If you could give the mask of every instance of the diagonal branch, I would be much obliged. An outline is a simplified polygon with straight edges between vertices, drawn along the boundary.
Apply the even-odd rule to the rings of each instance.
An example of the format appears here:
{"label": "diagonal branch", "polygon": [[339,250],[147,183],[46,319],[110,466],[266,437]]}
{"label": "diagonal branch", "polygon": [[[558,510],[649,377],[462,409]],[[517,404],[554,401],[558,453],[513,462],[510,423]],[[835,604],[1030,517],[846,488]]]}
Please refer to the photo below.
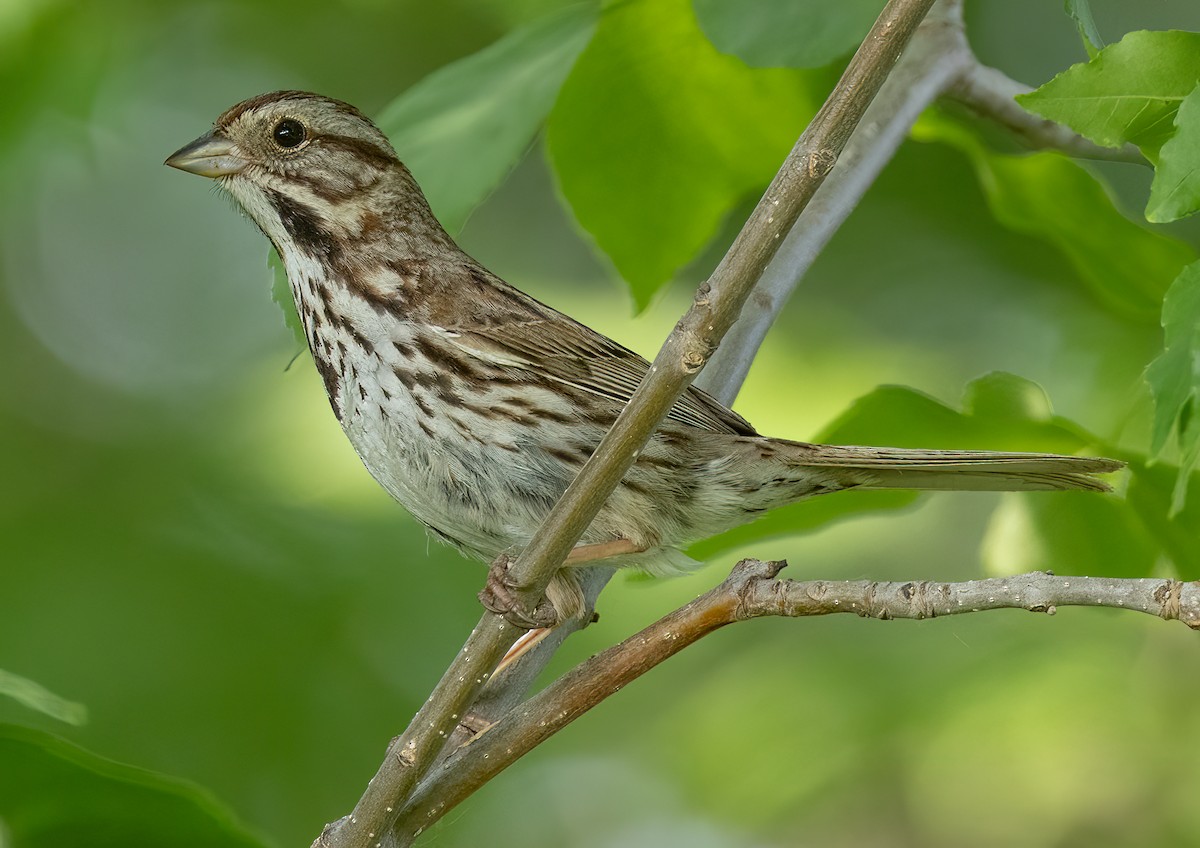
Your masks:
{"label": "diagonal branch", "polygon": [[[805,271],[898,148],[921,110],[944,93],[1005,125],[1032,146],[1055,147],[1077,157],[1140,160],[1135,151],[1100,149],[1066,129],[1026,113],[1011,98],[1025,88],[996,71],[978,63],[963,34],[960,0],[940,0],[891,76],[887,70],[931,2],[891,2],[822,110],[800,141],[721,265],[665,345],[649,377],[594,457],[570,488],[512,572],[527,601],[539,598],[549,577],[623,475],[643,441],[702,366],[746,301],[755,278],[763,276],[746,311],[701,381],[723,400],[732,401],[770,324]],[[486,615],[404,737],[393,742],[387,759],[352,816],[327,830],[318,843],[329,845],[373,844],[376,835],[442,748],[448,732],[476,696],[498,658],[520,631],[500,619]],[[521,664],[472,709],[486,724],[513,707],[545,661]],[[424,798],[463,757],[457,750],[420,787]],[[572,628],[563,626],[540,648],[548,657]],[[862,109],[886,77],[886,89],[863,116]],[[813,195],[836,160],[838,167],[814,201]],[[598,572],[592,599],[607,578]],[[862,126],[847,146],[847,136],[860,119]],[[775,257],[782,231],[790,233]]]}
{"label": "diagonal branch", "polygon": [[945,96],[1007,128],[1029,147],[1056,149],[1074,157],[1149,164],[1132,144],[1118,149],[1100,147],[1064,126],[1027,112],[1013,98],[1031,89],[980,63],[967,40],[962,15],[962,0],[938,0],[922,24],[847,145],[836,168],[784,240],[782,247],[765,271],[748,304],[697,384],[728,404],[733,401],[766,334],[804,275],[908,136],[921,111]]}
{"label": "diagonal branch", "polygon": [[751,299],[697,384],[727,404],[732,404],[771,325],[808,270],[903,143],[920,114],[936,101],[975,60],[965,37],[960,0],[938,0],[919,27],[910,44],[863,117],[833,171],[783,241],[779,251],[767,267]]}
{"label": "diagonal branch", "polygon": [[[903,142],[916,119],[973,60],[963,34],[960,0],[938,0],[920,26],[848,141],[832,172],[790,229],[728,334],[695,383],[728,405],[732,405],[765,336],[804,274]],[[470,709],[468,726],[461,725],[447,748],[456,749],[477,727],[489,725],[522,700],[529,687],[565,639],[586,621],[611,571],[595,575],[596,569],[587,569],[582,576],[587,613],[581,621],[565,622],[502,675],[493,678]]]}
{"label": "diagonal branch", "polygon": [[692,306],[668,337],[644,379],[612,427],[512,567],[511,575],[527,607],[539,600],[551,575],[560,566],[633,462],[644,443],[706,363],[739,314],[744,303],[787,233],[835,165],[849,138],[934,0],[890,0],[826,101],[805,130],[710,279],[699,287]]}
{"label": "diagonal branch", "polygon": [[[973,60],[964,35],[960,0],[937,0],[848,141],[832,172],[796,221],[763,274],[732,328],[695,383],[730,406],[737,395],[766,334],[804,274],[902,143],[916,119]],[[491,679],[450,741],[448,751],[456,748],[480,727],[487,726],[518,704],[560,645],[587,620],[612,571],[591,568],[581,574],[587,613],[582,620],[565,622],[503,674]]]}
{"label": "diagonal branch", "polygon": [[805,617],[848,612],[878,620],[931,618],[997,609],[1019,609],[1053,615],[1060,606],[1094,606],[1131,610],[1182,622],[1194,630],[1200,630],[1200,581],[1186,583],[1168,579],[1124,579],[1059,576],[1045,572],[957,583],[849,581],[796,581],[775,579],[786,563],[742,560],[722,584],[617,645],[589,659],[514,710],[469,743],[453,752],[422,786],[402,812],[397,824],[414,837],[516,760],[611,695],[681,650],[729,623],[764,616]]}
{"label": "diagonal branch", "polygon": [[[699,288],[693,305],[668,338],[648,374],[597,449],[548,516],[510,571],[519,600],[530,606],[540,600],[551,577],[629,468],[645,441],[702,368],[734,321],[777,247],[837,161],[847,141],[934,0],[890,0],[827,100],[808,126],[710,280]],[[328,827],[315,844],[340,848],[364,848],[378,844],[420,779],[431,767],[457,723],[520,630],[499,616],[486,613],[403,735],[390,744],[384,761],[350,816]]]}
{"label": "diagonal branch", "polygon": [[[977,109],[1002,122],[1032,146],[1060,148],[1068,153],[1087,157],[1122,158],[1129,152],[1103,151],[1060,125],[1047,124],[1019,107],[1011,98],[1024,88],[978,62],[965,37],[960,0],[938,0],[918,29],[911,42],[849,140],[832,173],[797,220],[761,278],[742,314],[697,382],[728,404],[734,399],[768,329],[804,274],[903,142],[922,111],[940,97],[947,95],[969,102],[978,97]],[[516,707],[527,687],[567,633],[554,633],[551,638],[561,637],[540,656],[527,656],[517,667],[521,674],[492,681],[482,698],[471,709],[471,722],[458,733],[444,762],[423,780],[414,797],[445,800],[441,794],[448,785],[470,785],[470,777],[452,778],[450,772],[475,769],[477,761],[458,750],[460,744]],[[436,818],[419,812],[414,800],[396,826],[404,841]],[[523,708],[524,721],[540,723],[545,717]],[[592,603],[608,576],[604,575],[587,595]],[[863,603],[845,599],[844,612],[863,608]],[[842,599],[826,596],[835,607]],[[505,727],[515,719],[508,715]]]}

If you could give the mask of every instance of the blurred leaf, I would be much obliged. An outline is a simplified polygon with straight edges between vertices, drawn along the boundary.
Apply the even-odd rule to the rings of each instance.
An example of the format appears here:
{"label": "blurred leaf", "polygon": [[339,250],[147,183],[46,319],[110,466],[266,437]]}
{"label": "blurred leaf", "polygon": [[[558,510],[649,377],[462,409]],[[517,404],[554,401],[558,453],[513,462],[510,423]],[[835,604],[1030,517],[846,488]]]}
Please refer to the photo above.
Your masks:
{"label": "blurred leaf", "polygon": [[1090,58],[1095,56],[1105,45],[1093,18],[1090,7],[1089,0],[1064,0],[1064,9],[1074,22]]}
{"label": "blurred leaf", "polygon": [[1126,218],[1115,208],[1105,186],[1081,166],[1059,153],[1045,152],[1015,156],[990,152],[973,132],[966,127],[942,115],[928,112],[914,128],[914,139],[944,142],[962,151],[972,162],[993,216],[1007,228],[1050,242],[1067,257],[1085,284],[1101,302],[1126,317],[1147,320],[1157,318],[1165,292],[1182,267],[1196,258],[1194,251],[1184,243],[1149,230]]}
{"label": "blurred leaf", "polygon": [[174,848],[260,848],[265,844],[246,831],[229,812],[206,792],[186,782],[104,759],[50,734],[0,724],[0,817],[15,848],[160,848],[165,845]]}
{"label": "blurred leaf", "polygon": [[[844,413],[815,437],[817,442],[833,444],[885,445],[903,447],[1052,451],[1072,453],[1092,443],[1094,439],[1073,423],[1053,415],[1044,392],[1037,384],[1011,374],[996,371],[969,383],[964,392],[964,412],[960,412],[923,393],[903,386],[882,386],[854,402]],[[687,553],[699,559],[708,559],[731,548],[782,535],[810,532],[835,522],[868,513],[902,508],[917,500],[916,491],[849,491],[818,497],[770,512],[762,519],[697,543]]]}
{"label": "blurred leaf", "polygon": [[[1132,464],[1133,470],[1126,495],[1126,499],[1166,554],[1174,563],[1180,578],[1186,580],[1200,579],[1200,499],[1194,498],[1177,511],[1173,509],[1173,492],[1179,490],[1179,470],[1166,464],[1149,467],[1138,463]],[[1200,474],[1193,473],[1184,478],[1191,486],[1200,486]]]}
{"label": "blurred leaf", "polygon": [[1200,84],[1182,102],[1175,117],[1176,134],[1162,146],[1145,214],[1148,220],[1155,222],[1170,222],[1200,211]]}
{"label": "blurred leaf", "polygon": [[[1082,427],[1054,414],[1044,390],[1034,382],[1006,372],[990,372],[966,385],[962,413],[908,387],[883,386],[861,399],[818,437],[821,442],[948,448],[1045,451],[1075,453],[1096,442]],[[985,564],[994,573],[1015,573],[1038,568],[1086,567],[1110,575],[1143,575],[1149,572],[1157,553],[1131,508],[1119,499],[1082,496],[1072,493],[1006,495],[1005,510],[995,516],[982,548]]]}
{"label": "blurred leaf", "polygon": [[572,6],[509,33],[491,46],[439,69],[409,89],[381,112],[378,122],[417,179],[443,225],[452,232],[459,231],[474,207],[495,189],[527,149],[555,101],[563,81],[595,30],[597,10],[593,3]]}
{"label": "blurred leaf", "polygon": [[754,67],[821,67],[854,50],[864,38],[884,5],[884,0],[844,0],[836,4],[823,0],[694,0],[695,13],[701,27],[719,51],[736,56]]}
{"label": "blurred leaf", "polygon": [[710,560],[729,550],[774,538],[813,532],[835,523],[862,515],[901,509],[914,503],[918,497],[918,492],[901,490],[880,490],[876,491],[845,491],[821,496],[769,511],[762,518],[693,544],[686,550],[689,556],[702,561]]}
{"label": "blurred leaf", "polygon": [[1049,421],[1053,416],[1051,404],[1043,388],[1034,382],[1010,373],[997,371],[986,374],[970,382],[964,391],[963,406],[965,414],[984,420],[1006,420]]}
{"label": "blurred leaf", "polygon": [[596,34],[567,79],[548,123],[548,149],[561,190],[578,220],[629,283],[639,308],[714,236],[724,215],[740,200],[769,181],[815,108],[804,81],[812,77],[798,70],[750,70],[740,60],[718,53],[699,29],[688,0],[619,3],[607,7]]}
{"label": "blurred leaf", "polygon": [[0,695],[5,695],[38,712],[64,722],[74,725],[84,725],[87,721],[87,709],[85,705],[64,699],[34,681],[4,670],[0,668]]}
{"label": "blurred leaf", "polygon": [[1064,124],[1098,144],[1114,148],[1130,142],[1138,146],[1152,162],[1156,161],[1159,149],[1175,132],[1173,121],[1180,104],[1200,80],[1200,33],[1144,30],[1128,33],[1120,42],[1106,47],[1088,62],[1074,65],[1034,91],[1017,97],[1018,102],[1031,112]]}
{"label": "blurred leaf", "polygon": [[1155,407],[1151,443],[1151,455],[1158,456],[1163,450],[1173,429],[1178,431],[1183,458],[1171,506],[1171,515],[1177,514],[1183,507],[1189,475],[1195,467],[1200,448],[1200,427],[1193,416],[1184,417],[1192,405],[1200,401],[1200,263],[1194,263],[1183,270],[1168,291],[1163,304],[1164,351],[1147,367],[1146,376],[1154,398]]}
{"label": "blurred leaf", "polygon": [[996,371],[983,375],[968,383],[963,392],[963,414],[985,433],[990,442],[987,449],[1000,449],[999,444],[1012,444],[1007,449],[1073,453],[1097,444],[1095,436],[1078,424],[1054,413],[1049,397],[1038,383],[1008,372]]}
{"label": "blurred leaf", "polygon": [[1081,495],[1074,493],[1005,493],[991,520],[981,547],[981,556],[986,572],[993,575],[1010,575],[1036,570],[1048,570],[1063,574],[1086,574],[1119,577],[1143,577],[1150,574],[1160,549],[1147,534],[1138,516],[1128,503],[1117,498]]}
{"label": "blurred leaf", "polygon": [[1146,375],[1155,399],[1155,415],[1152,433],[1151,450],[1154,455],[1160,454],[1186,402],[1200,387],[1200,364],[1195,360],[1200,352],[1200,263],[1193,263],[1184,269],[1169,289],[1163,302],[1162,323],[1164,331],[1164,350],[1148,367]]}
{"label": "blurred leaf", "polygon": [[[121,27],[108,24],[115,17],[110,10],[96,6],[54,2],[19,2],[0,3],[0,87],[5,93],[4,109],[0,109],[0,147],[8,158],[17,142],[48,112],[56,115],[56,132],[84,135],[97,100],[116,67],[129,67],[129,52],[147,33],[148,16],[121,16]],[[107,32],[110,37],[96,38],[98,31]]]}
{"label": "blurred leaf", "polygon": [[902,447],[1046,451],[1072,453],[1094,442],[1092,437],[1072,422],[1052,414],[1043,390],[1036,383],[1008,373],[994,372],[970,382],[964,392],[964,411],[960,412],[917,390],[900,386],[882,386],[856,401],[816,438],[819,442],[842,444],[875,444]]}
{"label": "blurred leaf", "polygon": [[294,298],[282,261],[273,247],[269,251],[267,263],[272,275],[271,292],[271,298],[281,309],[285,326],[289,329],[302,351],[309,350],[302,323],[296,310]]}

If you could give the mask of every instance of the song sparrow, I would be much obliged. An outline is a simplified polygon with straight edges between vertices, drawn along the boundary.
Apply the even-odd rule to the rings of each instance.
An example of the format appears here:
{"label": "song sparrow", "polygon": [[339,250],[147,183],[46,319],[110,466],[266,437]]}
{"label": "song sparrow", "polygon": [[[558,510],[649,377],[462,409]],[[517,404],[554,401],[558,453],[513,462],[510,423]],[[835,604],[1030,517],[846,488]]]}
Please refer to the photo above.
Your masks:
{"label": "song sparrow", "polygon": [[[212,131],[174,153],[165,164],[219,181],[271,241],[282,259],[309,345],[335,414],[369,472],[390,494],[439,537],[485,562],[521,548],[599,442],[648,369],[646,359],[505,283],[461,250],[435,219],[420,189],[383,134],[353,106],[313,94],[288,90],[261,95],[232,107],[218,118]],[[814,495],[854,488],[898,488],[960,490],[1108,490],[1093,474],[1119,469],[1119,461],[1058,455],[829,446],[762,437],[742,417],[694,387],[679,400],[586,533],[569,563],[618,553],[610,562],[666,573],[692,564],[676,547],[751,520],[768,509]],[[576,584],[565,567],[552,585],[551,600],[567,615],[578,606]]]}

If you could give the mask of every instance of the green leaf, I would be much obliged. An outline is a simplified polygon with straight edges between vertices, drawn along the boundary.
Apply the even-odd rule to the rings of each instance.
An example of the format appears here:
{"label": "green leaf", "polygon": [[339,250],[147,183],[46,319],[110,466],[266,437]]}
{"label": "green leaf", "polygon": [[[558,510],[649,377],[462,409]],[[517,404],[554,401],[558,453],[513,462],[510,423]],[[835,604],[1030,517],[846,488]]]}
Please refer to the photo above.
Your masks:
{"label": "green leaf", "polygon": [[895,511],[912,505],[919,497],[916,491],[880,490],[876,491],[849,491],[830,494],[771,510],[760,519],[698,542],[687,548],[688,555],[700,561],[707,561],[731,550],[771,539],[813,532],[838,522],[883,511]]}
{"label": "green leaf", "polygon": [[1180,468],[1173,490],[1170,516],[1174,517],[1182,513],[1185,507],[1188,490],[1192,480],[1192,472],[1200,463],[1200,423],[1193,414],[1197,400],[1193,398],[1192,402],[1186,405],[1180,417],[1180,440],[1182,447]]}
{"label": "green leaf", "polygon": [[993,575],[1010,575],[1036,570],[1048,570],[1063,574],[1083,573],[1117,577],[1144,577],[1151,573],[1159,552],[1158,545],[1150,538],[1136,513],[1122,500],[1109,497],[1081,496],[1075,493],[1005,493],[991,519],[981,547],[981,556],[986,572]]}
{"label": "green leaf", "polygon": [[1148,203],[1145,212],[1147,219],[1153,222],[1170,222],[1200,211],[1200,86],[1197,86],[1183,101],[1175,117],[1176,134],[1162,145]]}
{"label": "green leaf", "polygon": [[84,705],[64,699],[34,681],[4,670],[0,668],[0,695],[8,696],[27,707],[48,716],[73,725],[84,725],[87,721],[87,709]]}
{"label": "green leaf", "polygon": [[309,349],[303,326],[295,307],[295,302],[289,282],[281,259],[273,246],[268,253],[267,264],[272,273],[271,292],[271,298],[281,309],[285,326],[289,329],[302,351]]}
{"label": "green leaf", "polygon": [[[1053,413],[1044,389],[1032,381],[1004,372],[992,372],[969,383],[964,392],[962,413],[910,387],[883,386],[861,399],[819,436],[819,441],[858,444],[882,444],[909,447],[1042,451],[1072,454],[1095,446],[1096,439],[1083,428]],[[1096,572],[1100,563],[1105,574],[1148,574],[1158,553],[1137,516],[1121,500],[1068,493],[1005,495],[1004,508],[994,518],[981,550],[986,567],[995,574],[1014,573],[1039,568],[1064,569],[1086,567]]]}
{"label": "green leaf", "polygon": [[378,122],[417,179],[443,225],[452,232],[460,229],[475,206],[495,189],[528,148],[558,96],[561,85],[596,28],[597,9],[594,3],[573,6],[509,33],[491,46],[439,69],[409,89],[381,112]]}
{"label": "green leaf", "polygon": [[970,382],[964,391],[963,408],[965,414],[983,421],[1014,421],[1047,422],[1053,418],[1052,408],[1048,397],[1041,386],[1032,381],[1007,372],[996,371],[984,375]]}
{"label": "green leaf", "polygon": [[1147,368],[1146,376],[1155,400],[1155,412],[1152,432],[1151,449],[1152,455],[1159,455],[1165,446],[1169,435],[1188,400],[1194,396],[1200,386],[1200,364],[1195,360],[1200,351],[1200,263],[1193,263],[1184,269],[1170,287],[1163,302],[1162,321],[1164,332],[1164,350]]}
{"label": "green leaf", "polygon": [[1094,443],[1094,438],[1084,430],[1066,419],[1053,415],[1043,390],[1036,383],[1006,372],[992,372],[969,383],[964,391],[964,408],[961,412],[919,391],[904,386],[882,386],[858,400],[817,437],[820,442],[844,444],[885,445],[903,447],[959,449],[1023,450],[1074,453]]}
{"label": "green leaf", "polygon": [[596,33],[565,82],[548,124],[548,148],[560,189],[579,222],[630,284],[640,307],[715,235],[722,219],[735,204],[770,180],[816,107],[805,83],[813,75],[793,70],[752,70],[738,59],[720,54],[702,34],[687,0],[615,3],[605,10]]}
{"label": "green leaf", "polygon": [[1094,57],[1105,45],[1093,18],[1088,0],[1064,0],[1064,9],[1074,22],[1082,40],[1089,57]]}
{"label": "green leaf", "polygon": [[[903,447],[1052,451],[1073,453],[1093,443],[1094,439],[1077,425],[1053,415],[1044,392],[1039,385],[1012,374],[994,372],[969,383],[964,392],[964,411],[958,411],[919,391],[902,386],[882,386],[854,402],[843,414],[815,437],[817,442],[835,444],[885,445]],[[778,536],[812,532],[832,523],[883,510],[898,510],[911,504],[920,496],[915,491],[847,491],[818,497],[769,512],[764,518],[692,545],[687,552],[696,559],[708,559],[731,549]]]}
{"label": "green leaf", "polygon": [[233,815],[206,792],[186,782],[104,759],[50,734],[0,724],[0,816],[4,834],[16,848],[64,848],[69,845],[96,848],[261,848],[265,845],[238,823]]}
{"label": "green leaf", "polygon": [[986,148],[973,131],[946,116],[931,112],[922,117],[912,132],[916,140],[945,142],[965,153],[975,169],[989,207],[998,222],[1012,230],[1044,240],[1059,249],[1075,269],[1081,281],[1106,306],[1125,317],[1151,321],[1158,317],[1164,293],[1183,267],[1197,257],[1190,247],[1177,240],[1154,232],[1126,218],[1114,206],[1106,187],[1081,166],[1059,153],[1045,152],[1015,156],[996,153]]}
{"label": "green leaf", "polygon": [[1200,498],[1194,498],[1176,510],[1177,493],[1181,483],[1200,488],[1200,474],[1181,475],[1178,468],[1164,464],[1147,467],[1141,462],[1131,464],[1133,469],[1126,495],[1126,500],[1175,566],[1180,578],[1186,580],[1200,579]]}
{"label": "green leaf", "polygon": [[1184,98],[1190,94],[1200,80],[1200,33],[1173,31],[1152,32],[1143,30],[1129,33],[1119,42],[1104,48],[1090,62],[1075,65],[1034,91],[1016,98],[1030,112],[1064,124],[1098,144],[1115,148],[1130,142],[1137,144],[1151,161],[1156,161],[1159,149],[1174,133],[1175,114]]}
{"label": "green leaf", "polygon": [[701,27],[719,51],[736,56],[754,67],[821,67],[856,49],[884,6],[883,0],[846,0],[836,3],[817,0],[694,0],[695,12]]}
{"label": "green leaf", "polygon": [[1163,306],[1164,350],[1146,369],[1146,379],[1150,386],[1155,405],[1151,442],[1151,454],[1158,457],[1164,449],[1173,430],[1177,432],[1183,457],[1171,508],[1172,516],[1183,508],[1187,482],[1200,454],[1200,427],[1194,415],[1186,416],[1200,400],[1200,263],[1194,263],[1183,270],[1168,291]]}

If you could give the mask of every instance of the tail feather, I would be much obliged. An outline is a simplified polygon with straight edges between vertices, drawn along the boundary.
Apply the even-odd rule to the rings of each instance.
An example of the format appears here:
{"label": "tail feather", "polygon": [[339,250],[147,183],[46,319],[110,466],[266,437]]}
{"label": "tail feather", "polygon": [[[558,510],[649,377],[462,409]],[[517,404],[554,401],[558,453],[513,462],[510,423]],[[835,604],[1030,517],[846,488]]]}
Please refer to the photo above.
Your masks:
{"label": "tail feather", "polygon": [[1125,464],[1112,459],[1051,454],[977,451],[927,450],[820,445],[800,445],[808,450],[798,459],[802,465],[828,469],[841,468],[856,470],[855,485],[864,488],[897,488],[939,490],[1000,491],[1078,490],[1102,492],[1111,491],[1111,486],[1093,475],[1115,472]]}

